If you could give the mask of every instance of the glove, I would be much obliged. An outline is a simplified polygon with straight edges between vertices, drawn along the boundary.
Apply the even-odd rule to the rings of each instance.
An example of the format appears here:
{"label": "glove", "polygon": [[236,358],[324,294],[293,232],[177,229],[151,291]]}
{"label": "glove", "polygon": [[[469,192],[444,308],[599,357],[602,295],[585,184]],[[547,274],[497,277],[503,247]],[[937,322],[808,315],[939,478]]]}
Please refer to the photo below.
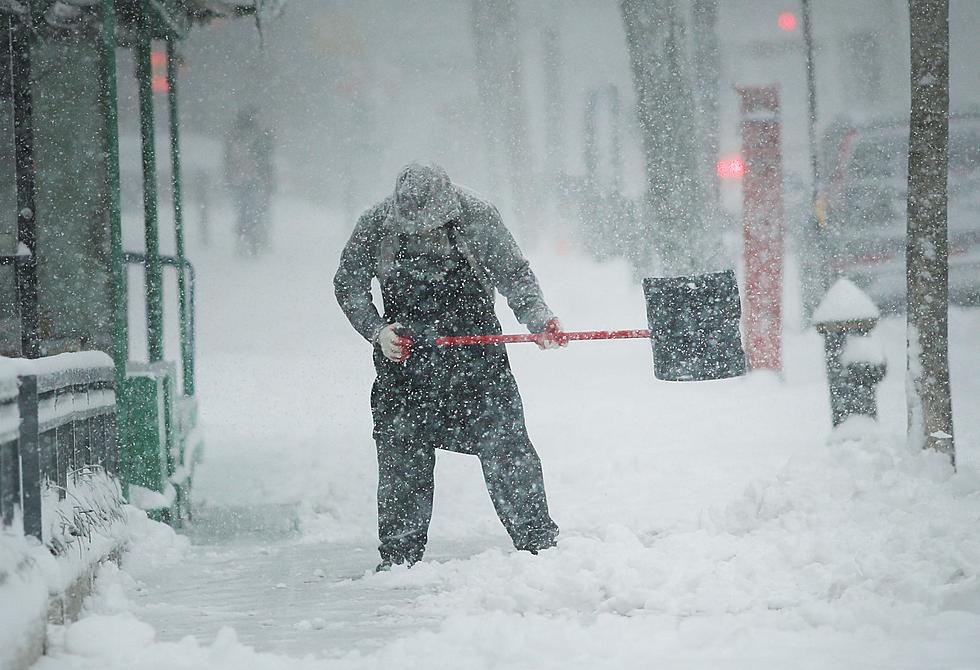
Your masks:
{"label": "glove", "polygon": [[562,331],[562,327],[560,321],[556,318],[552,318],[546,324],[541,338],[536,341],[540,350],[553,349],[567,346],[567,340]]}
{"label": "glove", "polygon": [[410,337],[400,335],[397,331],[401,330],[403,327],[399,322],[385,326],[380,329],[375,337],[375,343],[380,347],[382,352],[385,357],[394,362],[403,362],[408,359],[413,341]]}

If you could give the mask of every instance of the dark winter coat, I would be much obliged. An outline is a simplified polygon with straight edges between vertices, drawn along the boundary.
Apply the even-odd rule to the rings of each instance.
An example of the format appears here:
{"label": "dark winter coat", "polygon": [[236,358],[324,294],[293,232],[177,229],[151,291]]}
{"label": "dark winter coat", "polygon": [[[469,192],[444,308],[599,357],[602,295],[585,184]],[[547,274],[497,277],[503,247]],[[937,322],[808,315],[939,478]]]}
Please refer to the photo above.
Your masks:
{"label": "dark winter coat", "polygon": [[[419,239],[424,243],[439,244],[454,244],[466,258],[484,289],[492,299],[495,289],[504,296],[518,320],[533,332],[541,332],[553,315],[544,300],[539,284],[528,263],[494,206],[456,186],[451,186],[459,200],[459,217],[451,223],[455,240],[450,243],[445,228],[435,229]],[[334,278],[335,293],[341,307],[357,331],[368,341],[372,341],[379,329],[386,325],[372,301],[371,284],[373,278],[383,281],[391,270],[400,244],[392,209],[394,200],[393,195],[370,209],[360,217],[342,253],[340,266]]]}

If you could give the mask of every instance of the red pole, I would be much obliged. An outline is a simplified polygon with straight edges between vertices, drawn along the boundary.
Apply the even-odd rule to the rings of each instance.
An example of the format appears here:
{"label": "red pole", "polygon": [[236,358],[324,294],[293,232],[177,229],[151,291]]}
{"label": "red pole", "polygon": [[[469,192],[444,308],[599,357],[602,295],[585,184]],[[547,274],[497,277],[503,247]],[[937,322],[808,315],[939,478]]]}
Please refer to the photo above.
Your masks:
{"label": "red pole", "polygon": [[746,172],[743,181],[743,221],[745,270],[747,359],[750,368],[781,371],[781,289],[783,254],[783,215],[779,105],[778,88],[770,87],[736,87],[741,99],[743,153],[746,163]]}
{"label": "red pole", "polygon": [[[537,342],[545,337],[546,333],[532,333],[534,334],[447,336],[437,337],[435,341],[437,346],[459,346],[485,344],[503,344],[533,342]],[[595,331],[560,332],[553,336],[559,343],[576,340],[601,340],[650,338],[650,331],[645,329],[637,330]]]}

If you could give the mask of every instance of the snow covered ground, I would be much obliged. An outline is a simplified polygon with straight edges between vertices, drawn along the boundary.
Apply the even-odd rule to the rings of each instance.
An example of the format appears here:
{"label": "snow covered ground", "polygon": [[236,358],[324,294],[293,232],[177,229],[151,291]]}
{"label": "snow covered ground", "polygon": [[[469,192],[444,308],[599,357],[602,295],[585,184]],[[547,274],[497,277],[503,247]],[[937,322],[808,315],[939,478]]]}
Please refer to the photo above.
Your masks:
{"label": "snow covered ground", "polygon": [[[684,668],[980,668],[980,337],[980,310],[956,310],[952,316],[952,373],[960,471],[955,476],[936,455],[909,453],[904,446],[904,324],[891,317],[878,328],[890,370],[879,392],[880,424],[849,423],[832,435],[820,337],[789,325],[784,340],[785,372],[711,383],[671,384],[653,379],[650,346],[642,341],[575,343],[560,352],[541,352],[531,345],[510,347],[531,436],[542,458],[552,512],[562,531],[559,547],[535,557],[512,551],[490,505],[476,458],[448,453],[439,454],[434,517],[426,561],[412,569],[375,575],[375,465],[368,400],[373,374],[368,347],[347,324],[333,298],[331,281],[340,248],[352,224],[302,202],[278,202],[274,253],[249,263],[234,259],[227,218],[219,218],[212,249],[190,247],[199,272],[199,393],[206,433],[205,460],[196,477],[197,519],[178,536],[159,524],[142,524],[121,570],[108,566],[81,622],[51,631],[52,648],[37,670],[76,668]],[[568,329],[644,327],[644,298],[623,264],[598,265],[543,244],[531,258],[549,301]],[[517,330],[504,310],[505,328]]]}

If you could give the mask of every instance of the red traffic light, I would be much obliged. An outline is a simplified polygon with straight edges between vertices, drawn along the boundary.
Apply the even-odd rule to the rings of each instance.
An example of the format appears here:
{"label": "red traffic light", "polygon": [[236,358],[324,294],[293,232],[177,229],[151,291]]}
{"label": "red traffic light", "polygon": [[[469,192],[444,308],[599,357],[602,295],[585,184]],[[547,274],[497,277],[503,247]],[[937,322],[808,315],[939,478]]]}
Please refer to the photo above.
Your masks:
{"label": "red traffic light", "polygon": [[777,19],[777,24],[780,29],[785,32],[792,32],[797,28],[798,22],[797,16],[792,12],[787,11],[780,13]]}
{"label": "red traffic light", "polygon": [[166,52],[159,50],[153,50],[150,56],[152,76],[151,81],[152,89],[154,93],[165,93],[169,91],[169,83],[167,75],[168,61]]}
{"label": "red traffic light", "polygon": [[724,179],[741,179],[746,173],[746,165],[741,156],[730,156],[718,160],[716,164],[716,173],[719,178]]}

